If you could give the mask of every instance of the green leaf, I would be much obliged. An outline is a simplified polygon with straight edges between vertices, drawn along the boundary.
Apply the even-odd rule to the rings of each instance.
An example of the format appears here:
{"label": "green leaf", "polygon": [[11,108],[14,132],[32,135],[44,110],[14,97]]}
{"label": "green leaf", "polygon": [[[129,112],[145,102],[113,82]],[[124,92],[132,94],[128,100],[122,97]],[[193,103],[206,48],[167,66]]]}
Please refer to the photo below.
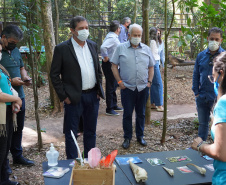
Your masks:
{"label": "green leaf", "polygon": [[189,17],[187,20],[187,24],[190,28],[191,23],[191,19]]}
{"label": "green leaf", "polygon": [[175,35],[170,38],[178,38],[179,40],[179,37]]}
{"label": "green leaf", "polygon": [[191,41],[193,37],[191,35],[187,34],[186,36],[186,40],[189,41]]}

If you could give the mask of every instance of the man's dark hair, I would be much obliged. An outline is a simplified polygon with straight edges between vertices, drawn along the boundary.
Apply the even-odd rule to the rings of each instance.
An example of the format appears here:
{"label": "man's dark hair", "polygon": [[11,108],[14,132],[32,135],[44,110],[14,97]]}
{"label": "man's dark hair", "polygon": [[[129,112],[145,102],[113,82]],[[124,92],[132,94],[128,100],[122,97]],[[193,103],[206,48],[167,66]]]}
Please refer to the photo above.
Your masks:
{"label": "man's dark hair", "polygon": [[132,20],[128,17],[124,17],[122,21],[122,25],[123,25],[127,22],[131,21]]}
{"label": "man's dark hair", "polygon": [[111,21],[109,31],[114,32],[118,29],[120,25],[119,21],[115,20],[113,21]]}
{"label": "man's dark hair", "polygon": [[208,37],[209,37],[211,33],[220,33],[221,39],[223,35],[223,31],[221,29],[217,27],[214,27],[212,28],[208,31]]}
{"label": "man's dark hair", "polygon": [[6,26],[3,30],[1,34],[1,38],[4,34],[6,37],[7,38],[13,38],[19,41],[21,41],[23,38],[23,34],[22,30],[17,26],[15,25],[10,25]]}
{"label": "man's dark hair", "polygon": [[77,17],[73,17],[70,22],[70,28],[75,29],[76,28],[78,23],[82,21],[87,21],[84,17],[80,16],[75,16]]}

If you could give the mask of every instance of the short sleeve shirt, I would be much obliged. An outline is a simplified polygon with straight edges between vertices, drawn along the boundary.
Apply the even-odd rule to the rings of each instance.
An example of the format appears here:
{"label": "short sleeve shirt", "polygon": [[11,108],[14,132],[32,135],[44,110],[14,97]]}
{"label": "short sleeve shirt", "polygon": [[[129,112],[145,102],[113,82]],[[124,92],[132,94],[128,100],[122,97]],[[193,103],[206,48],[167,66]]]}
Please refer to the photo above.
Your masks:
{"label": "short sleeve shirt", "polygon": [[[3,67],[4,66],[10,75],[11,78],[18,77],[22,78],[21,77],[20,68],[24,67],[24,64],[20,53],[18,48],[15,48],[15,49],[11,51],[11,55],[7,50],[2,50],[2,60],[0,61],[0,65],[1,63]],[[25,97],[23,89],[23,86],[13,86],[14,89],[18,92],[19,96],[21,99]]]}
{"label": "short sleeve shirt", "polygon": [[[211,129],[211,135],[214,141],[215,135],[215,126],[220,123],[222,123],[226,124],[226,95],[223,95],[218,101],[214,109],[214,120]],[[226,183],[226,162],[223,162],[218,160],[214,160],[213,164],[214,166],[215,171],[213,176],[213,180],[212,181],[213,185],[225,185]]]}
{"label": "short sleeve shirt", "polygon": [[130,43],[130,41],[124,42],[117,46],[116,50],[113,55],[112,58],[111,62],[115,64],[120,66],[120,76],[123,82],[126,87],[133,91],[137,88],[139,92],[143,90],[147,86],[148,78],[149,67],[150,67],[154,66],[155,62],[154,58],[149,47],[146,45],[142,43],[141,42],[137,48],[133,48]]}

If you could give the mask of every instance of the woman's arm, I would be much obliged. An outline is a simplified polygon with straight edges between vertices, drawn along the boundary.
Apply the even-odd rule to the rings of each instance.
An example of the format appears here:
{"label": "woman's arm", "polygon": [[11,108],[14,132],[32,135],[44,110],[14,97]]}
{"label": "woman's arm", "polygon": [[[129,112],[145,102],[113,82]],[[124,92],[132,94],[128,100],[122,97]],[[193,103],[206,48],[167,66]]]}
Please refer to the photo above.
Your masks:
{"label": "woman's arm", "polygon": [[22,102],[20,98],[15,96],[4,93],[0,90],[0,102],[13,102],[17,103],[20,107],[22,106]]}
{"label": "woman's arm", "polygon": [[[215,125],[215,134],[214,143],[212,144],[202,144],[199,149],[199,151],[217,160],[219,160],[225,162],[226,162],[226,149],[225,145],[226,141],[226,123],[219,123]],[[192,145],[192,148],[195,150],[197,150],[197,146],[202,140],[200,137],[195,139]]]}

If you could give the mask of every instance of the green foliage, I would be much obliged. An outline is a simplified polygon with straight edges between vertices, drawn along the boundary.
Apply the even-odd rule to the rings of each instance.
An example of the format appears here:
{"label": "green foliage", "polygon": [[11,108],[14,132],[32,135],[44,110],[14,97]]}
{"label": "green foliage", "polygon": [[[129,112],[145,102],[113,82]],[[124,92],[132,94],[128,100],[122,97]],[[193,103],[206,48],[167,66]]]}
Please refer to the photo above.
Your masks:
{"label": "green foliage", "polygon": [[[203,1],[201,5],[198,4],[198,0],[181,0],[179,3],[179,7],[182,11],[186,10],[187,13],[192,13],[193,20],[191,20],[191,16],[187,18],[187,22],[188,28],[181,26],[181,30],[183,34],[183,36],[179,38],[178,46],[182,46],[184,47],[190,44],[191,43],[195,43],[196,47],[196,55],[200,52],[200,48],[202,48],[201,41],[202,37],[204,40],[203,46],[204,48],[207,46],[207,42],[208,30],[213,27],[217,27],[221,28],[225,33],[226,29],[226,25],[225,23],[226,15],[226,9],[225,0],[222,1],[214,0],[211,1],[210,5],[209,5],[204,2]],[[215,4],[219,5],[219,9],[215,10],[214,4]],[[225,35],[223,37],[225,40]],[[222,46],[224,47],[224,43]]]}
{"label": "green foliage", "polygon": [[161,122],[157,120],[151,120],[151,123],[156,127],[160,126],[161,124]]}

